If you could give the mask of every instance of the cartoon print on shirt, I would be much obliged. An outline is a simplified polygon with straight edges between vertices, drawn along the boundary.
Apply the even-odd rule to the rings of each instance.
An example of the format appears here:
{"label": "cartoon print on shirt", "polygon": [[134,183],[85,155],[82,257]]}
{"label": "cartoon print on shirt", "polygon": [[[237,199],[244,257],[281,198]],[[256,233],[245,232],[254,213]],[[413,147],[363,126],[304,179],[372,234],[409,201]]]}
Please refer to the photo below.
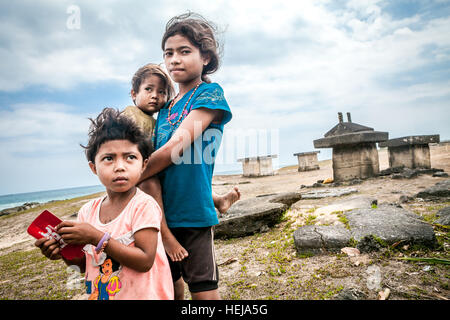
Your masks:
{"label": "cartoon print on shirt", "polygon": [[88,300],[114,300],[114,297],[121,289],[122,284],[119,278],[119,274],[122,268],[122,266],[117,262],[109,256],[107,256],[103,263],[99,267],[99,274],[93,282],[93,291]]}

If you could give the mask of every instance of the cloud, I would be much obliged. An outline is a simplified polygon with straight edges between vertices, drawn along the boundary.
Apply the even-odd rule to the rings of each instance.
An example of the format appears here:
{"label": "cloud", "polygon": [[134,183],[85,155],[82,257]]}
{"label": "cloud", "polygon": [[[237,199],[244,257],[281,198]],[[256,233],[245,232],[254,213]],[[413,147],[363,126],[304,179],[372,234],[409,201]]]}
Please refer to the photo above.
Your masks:
{"label": "cloud", "polygon": [[[405,26],[417,21],[417,17],[394,22],[386,15],[377,10],[372,10],[373,14],[383,17],[382,29],[378,27],[377,17],[370,22],[364,22],[367,31],[334,28],[332,33],[327,31],[332,25],[316,28],[312,24],[297,33],[297,37],[307,37],[313,29],[316,39],[312,46],[304,48],[304,43],[294,44],[283,53],[283,59],[276,60],[271,63],[267,60],[267,64],[262,69],[261,64],[240,66],[235,60],[233,65],[225,66],[226,72],[221,73],[221,81],[225,82],[231,95],[238,95],[242,98],[249,93],[249,106],[244,107],[265,111],[286,111],[306,106],[312,102],[323,102],[335,106],[356,105],[383,92],[378,80],[395,74],[408,72],[421,67],[433,65],[438,60],[448,60],[449,39],[443,39],[444,31],[450,27],[450,18],[430,22],[421,30],[413,31]],[[427,51],[427,55],[422,54],[431,43],[435,49]],[[336,16],[332,21],[344,23],[341,16]],[[347,23],[351,23],[355,18],[347,17]],[[279,102],[275,109],[274,103],[277,99]],[[320,97],[320,101],[314,101],[315,97]],[[420,81],[420,77],[416,77],[414,81]],[[253,53],[258,60],[257,51]],[[277,47],[276,41],[272,46]]]}
{"label": "cloud", "polygon": [[[31,85],[42,85],[58,89],[69,89],[81,83],[94,83],[102,81],[111,81],[128,82],[132,74],[138,66],[147,62],[151,59],[157,62],[162,62],[162,53],[156,44],[162,33],[163,21],[155,21],[156,13],[151,6],[131,6],[126,3],[98,1],[94,3],[87,1],[76,2],[80,13],[80,28],[68,28],[66,22],[71,16],[66,9],[74,4],[68,1],[53,2],[49,1],[38,1],[31,4],[18,1],[2,5],[0,36],[3,45],[0,51],[0,67],[2,71],[0,86],[2,91],[17,91]],[[147,17],[147,19],[135,19],[136,16]]]}
{"label": "cloud", "polygon": [[85,141],[89,125],[89,121],[86,115],[75,114],[73,107],[59,104],[37,104],[18,104],[14,105],[8,110],[1,110],[0,113],[0,147],[4,153],[12,155],[16,154],[32,156],[32,157],[43,158],[50,154],[64,154],[75,149],[80,149],[78,144]]}
{"label": "cloud", "polygon": [[[337,121],[336,112],[352,112],[354,121],[373,127],[377,130],[390,132],[392,138],[404,135],[440,133],[444,137],[450,134],[447,124],[450,115],[447,107],[450,95],[448,72],[450,38],[446,37],[450,29],[450,17],[427,20],[419,14],[395,20],[388,12],[383,11],[383,3],[379,1],[356,1],[341,10],[330,11],[326,5],[296,11],[295,19],[289,16],[283,21],[291,25],[301,20],[301,25],[295,33],[283,32],[278,39],[269,39],[272,35],[263,28],[257,30],[258,23],[250,23],[246,28],[238,24],[239,36],[231,45],[233,51],[231,57],[226,55],[227,62],[218,76],[218,82],[224,85],[235,118],[229,128],[279,128],[283,162],[287,161],[290,152],[309,151],[312,147],[312,140],[322,137]],[[244,57],[240,65],[239,53],[241,49]],[[265,17],[256,12],[254,16],[261,17],[260,24]],[[288,40],[284,38],[287,33],[291,36]]]}
{"label": "cloud", "polygon": [[0,194],[51,189],[98,184],[96,177],[91,174],[82,147],[78,144],[87,142],[87,133],[90,122],[87,118],[92,115],[76,113],[74,107],[61,104],[31,103],[20,103],[0,111],[0,147],[2,151],[0,155],[0,162],[3,168],[1,178],[9,183],[3,183],[0,188]]}
{"label": "cloud", "polygon": [[[225,45],[221,68],[211,78],[221,84],[233,113],[233,121],[225,128],[225,135],[233,136],[239,130],[279,130],[280,163],[295,162],[292,153],[312,150],[312,140],[322,137],[337,121],[337,112],[351,112],[354,121],[382,131],[389,131],[391,137],[415,134],[440,133],[442,138],[449,138],[450,58],[450,21],[448,3],[441,1],[392,2],[379,0],[321,1],[279,1],[275,2],[243,1],[136,1],[132,4],[120,1],[41,1],[4,3],[0,4],[0,88],[3,97],[15,97],[0,101],[0,146],[4,151],[2,163],[25,165],[23,159],[46,159],[40,170],[50,172],[58,166],[56,159],[69,163],[81,171],[85,169],[85,163],[79,143],[85,142],[88,124],[86,108],[93,102],[103,101],[129,84],[131,76],[138,67],[148,62],[162,62],[160,42],[167,19],[190,10],[200,13],[219,25],[219,40]],[[67,8],[74,4],[80,8],[80,29],[67,28]],[[40,92],[38,102],[30,100],[29,88]],[[234,145],[223,145],[220,152],[235,154]],[[78,94],[85,87],[100,88],[87,90],[86,95]],[[71,95],[77,89],[76,103]],[[77,102],[84,108],[75,108]],[[126,99],[126,92],[120,102]]]}

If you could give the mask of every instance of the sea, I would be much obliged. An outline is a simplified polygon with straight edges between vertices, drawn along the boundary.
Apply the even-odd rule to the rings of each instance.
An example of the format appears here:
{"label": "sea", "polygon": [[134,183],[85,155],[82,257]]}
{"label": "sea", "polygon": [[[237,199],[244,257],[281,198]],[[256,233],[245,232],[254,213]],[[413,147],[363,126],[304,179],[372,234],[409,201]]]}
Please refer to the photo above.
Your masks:
{"label": "sea", "polygon": [[83,196],[105,191],[105,187],[102,185],[97,185],[93,186],[76,187],[52,190],[33,192],[12,194],[4,195],[0,195],[0,210],[1,210],[18,206],[25,204],[23,203],[34,202],[45,203],[54,200],[64,200]]}
{"label": "sea", "polygon": [[[52,190],[41,191],[24,193],[10,194],[6,195],[0,195],[0,210],[11,208],[22,205],[25,203],[34,202],[45,203],[54,200],[65,200],[92,194],[100,192],[105,191],[105,187],[101,185],[92,186],[76,187]],[[216,175],[226,175],[237,174],[242,173],[242,170],[231,170],[227,171],[221,171],[213,174]]]}
{"label": "sea", "polygon": [[[41,191],[24,193],[10,194],[6,195],[0,195],[0,211],[4,209],[11,208],[22,205],[25,203],[34,202],[45,203],[54,200],[65,200],[88,195],[100,192],[105,191],[105,187],[101,185],[92,186],[76,187],[52,190]],[[229,172],[224,172],[216,173],[221,175],[234,174],[240,171],[227,171]]]}

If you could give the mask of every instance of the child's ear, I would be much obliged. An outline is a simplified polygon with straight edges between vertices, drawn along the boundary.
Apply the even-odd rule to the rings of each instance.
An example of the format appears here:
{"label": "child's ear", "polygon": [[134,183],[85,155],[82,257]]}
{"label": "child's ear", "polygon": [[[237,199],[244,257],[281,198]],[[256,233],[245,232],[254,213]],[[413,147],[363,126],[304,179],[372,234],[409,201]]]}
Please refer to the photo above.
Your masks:
{"label": "child's ear", "polygon": [[142,172],[145,170],[149,161],[148,157],[147,159],[144,159],[143,163]]}
{"label": "child's ear", "polygon": [[136,92],[132,89],[131,89],[130,94],[133,101],[135,103],[137,93],[136,95]]}
{"label": "child's ear", "polygon": [[88,163],[91,170],[96,176],[97,174],[95,164],[91,161],[88,162],[90,163]]}
{"label": "child's ear", "polygon": [[208,65],[210,63],[211,59],[209,54],[205,54],[202,56],[203,60],[203,65],[204,67]]}

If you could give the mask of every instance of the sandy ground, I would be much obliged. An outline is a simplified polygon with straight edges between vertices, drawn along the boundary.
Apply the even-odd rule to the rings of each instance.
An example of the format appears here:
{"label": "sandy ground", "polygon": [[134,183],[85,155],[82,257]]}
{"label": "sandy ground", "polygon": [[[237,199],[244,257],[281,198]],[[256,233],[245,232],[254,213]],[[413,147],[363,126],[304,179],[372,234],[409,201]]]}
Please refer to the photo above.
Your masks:
{"label": "sandy ground", "polygon": [[[304,172],[298,172],[296,166],[288,167],[278,170],[274,176],[252,178],[244,177],[241,175],[217,176],[213,178],[213,187],[214,191],[220,194],[226,192],[230,189],[230,185],[236,184],[242,192],[242,199],[254,197],[258,195],[281,192],[298,191],[301,185],[309,186],[318,181],[333,177],[331,160],[327,160],[320,163],[320,170]],[[425,187],[435,184],[439,180],[428,175],[422,175],[415,179],[397,180],[381,177],[367,180],[362,184],[358,186],[361,193],[376,194],[381,199],[387,202],[398,201],[399,194],[392,194],[392,191],[400,191],[404,194],[413,195]],[[438,168],[448,172],[450,171],[450,146],[445,147],[431,147],[431,164],[432,168]],[[379,152],[380,171],[389,167],[387,150],[382,148]],[[227,185],[219,185],[225,183]]]}
{"label": "sandy ground", "polygon": [[[386,252],[370,254],[362,254],[356,257],[348,257],[342,254],[328,254],[309,257],[302,257],[297,254],[293,243],[292,234],[295,229],[305,223],[307,214],[319,208],[340,200],[340,198],[327,198],[314,200],[299,200],[287,213],[284,221],[267,232],[238,239],[216,240],[216,258],[219,264],[220,284],[220,293],[223,299],[328,299],[341,290],[347,288],[356,288],[364,293],[366,299],[376,299],[379,289],[391,289],[391,299],[450,299],[448,266],[434,265],[427,269],[426,265],[402,261],[397,258],[410,254],[423,255],[431,254],[426,252]],[[296,165],[278,170],[274,176],[250,178],[239,175],[217,176],[213,178],[213,190],[218,193],[225,193],[234,185],[238,186],[244,199],[264,194],[293,191],[307,192],[313,188],[300,189],[301,185],[311,185],[317,181],[332,177],[331,159],[320,163],[320,170],[298,173]],[[401,194],[410,196],[446,178],[437,178],[430,175],[421,175],[415,178],[394,180],[389,177],[379,177],[366,180],[354,187],[359,191],[357,196],[369,196],[378,199],[379,204],[397,202]],[[43,208],[37,208],[21,214],[0,218],[0,256],[13,252],[34,249],[34,241],[26,232],[26,228]],[[431,160],[433,168],[440,168],[450,174],[450,147],[436,147],[431,147]],[[52,211],[62,219],[74,219],[71,215],[89,199],[84,198],[74,202],[58,202],[52,205]],[[422,215],[432,213],[449,203],[424,203],[417,200],[404,204],[405,208]],[[371,265],[379,269],[382,279],[380,288],[371,290],[367,288],[368,269]],[[379,150],[380,170],[388,168],[388,159],[386,150]],[[436,254],[448,257],[448,249],[444,247]],[[187,290],[185,298],[190,298]]]}
{"label": "sandy ground", "polygon": [[[228,241],[216,240],[216,250],[219,262],[224,265],[219,269],[223,285],[220,289],[222,296],[228,299],[328,299],[341,289],[355,288],[364,293],[366,299],[378,299],[378,291],[389,289],[391,299],[450,299],[448,266],[433,267],[401,261],[401,257],[425,254],[421,252],[408,252],[405,245],[403,253],[387,250],[383,253],[364,254],[354,257],[327,254],[304,258],[299,258],[292,241],[292,231],[305,224],[308,215],[322,207],[341,201],[344,197],[323,199],[301,200],[293,205],[286,215],[286,221],[267,233]],[[233,184],[238,185],[244,199],[264,194],[293,191],[307,192],[318,188],[307,188],[299,189],[301,185],[309,186],[318,181],[332,177],[331,159],[320,163],[320,170],[299,173],[296,166],[281,169],[272,177],[247,178],[240,175],[215,177],[213,181],[214,190],[219,194],[227,191]],[[412,196],[446,178],[437,178],[430,175],[421,175],[415,178],[395,180],[389,176],[369,179],[351,187],[357,189],[358,193],[347,197],[370,197],[378,200],[378,204],[398,202],[401,195]],[[431,163],[433,168],[439,168],[450,173],[450,152],[449,147],[431,147]],[[403,207],[420,215],[435,214],[439,208],[450,205],[449,203],[426,203],[418,201],[412,201],[403,205]],[[374,266],[382,278],[380,288],[369,290],[367,284],[369,266]],[[380,170],[388,168],[388,155],[386,149],[379,151]],[[448,242],[442,254],[448,258]],[[333,219],[321,219],[329,224],[338,219]],[[320,221],[321,215],[314,221]],[[424,271],[429,269],[433,272]]]}

